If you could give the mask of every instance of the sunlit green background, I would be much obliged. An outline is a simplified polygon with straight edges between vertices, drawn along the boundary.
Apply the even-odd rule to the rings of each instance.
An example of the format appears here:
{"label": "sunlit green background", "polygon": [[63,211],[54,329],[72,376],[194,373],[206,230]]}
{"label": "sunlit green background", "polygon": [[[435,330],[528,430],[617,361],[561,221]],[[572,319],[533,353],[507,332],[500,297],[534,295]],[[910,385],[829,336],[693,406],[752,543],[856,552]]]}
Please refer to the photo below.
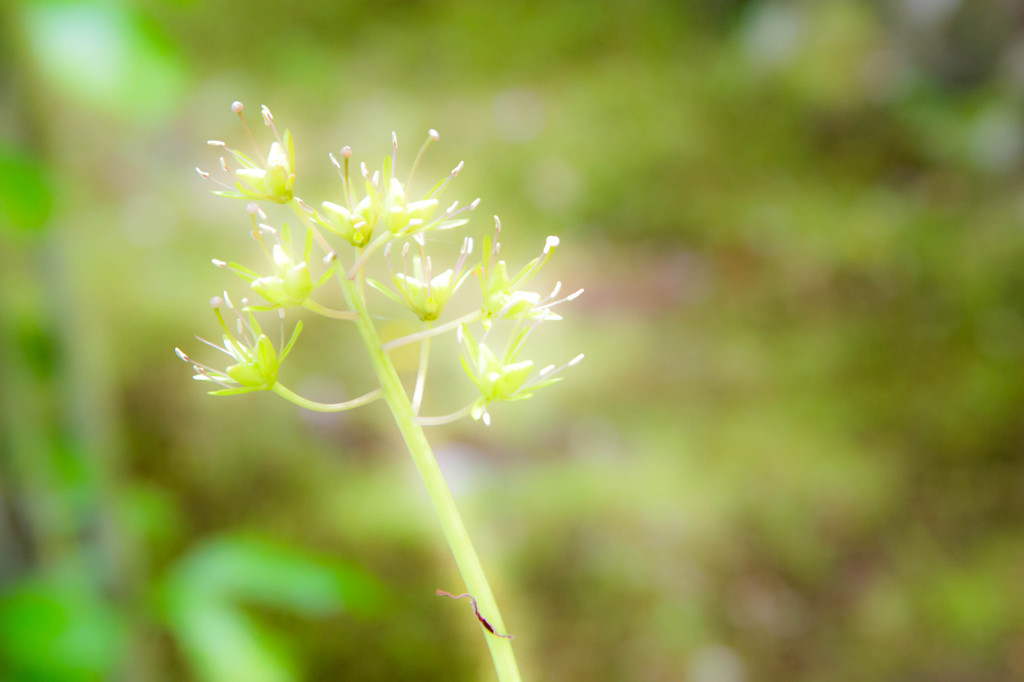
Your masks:
{"label": "sunlit green background", "polygon": [[[502,215],[506,257],[519,264],[555,233],[564,244],[541,278],[588,292],[531,340],[540,364],[588,354],[563,382],[527,402],[496,406],[492,428],[466,421],[431,433],[490,576],[528,680],[647,681],[1012,680],[1024,673],[1024,5],[960,0],[602,2],[227,2],[39,2],[6,0],[0,42],[0,678],[6,682],[120,681],[491,680],[489,658],[467,605],[434,597],[434,589],[462,590],[424,493],[383,404],[343,416],[311,417],[268,394],[208,398],[171,349],[200,350],[192,335],[217,336],[207,298],[244,285],[208,264],[211,256],[259,263],[241,202],[213,197],[192,167],[217,168],[209,137],[247,144],[229,103],[267,104],[297,138],[299,195],[325,199],[339,189],[325,153],[352,144],[356,157],[378,165],[398,130],[406,163],[429,126],[442,132],[422,171],[438,177],[463,158],[467,165],[450,198],[484,198],[468,234],[486,233],[492,212]],[[289,384],[314,397],[336,401],[366,391],[372,375],[349,327],[314,323],[285,370]],[[469,395],[450,346],[440,345],[433,406]]]}

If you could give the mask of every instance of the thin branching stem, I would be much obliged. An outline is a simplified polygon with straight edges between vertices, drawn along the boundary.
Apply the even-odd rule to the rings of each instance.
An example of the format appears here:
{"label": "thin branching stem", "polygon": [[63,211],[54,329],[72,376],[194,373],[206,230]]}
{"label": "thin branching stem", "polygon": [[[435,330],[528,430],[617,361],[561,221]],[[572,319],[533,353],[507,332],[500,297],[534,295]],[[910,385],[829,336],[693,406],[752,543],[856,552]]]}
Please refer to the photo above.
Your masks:
{"label": "thin branching stem", "polygon": [[457,328],[462,325],[473,321],[479,318],[482,313],[478,310],[476,310],[444,324],[405,336],[394,339],[382,345],[382,350],[388,352],[405,345],[419,341],[425,338],[439,335]]}
{"label": "thin branching stem", "polygon": [[[411,405],[414,415],[418,415],[421,407],[429,361],[431,336],[427,335],[421,340],[419,361],[413,396]],[[424,322],[424,331],[429,331],[431,324],[430,322]]]}
{"label": "thin branching stem", "polygon": [[279,383],[275,383],[271,390],[292,403],[307,409],[319,412],[339,412],[357,408],[370,403],[381,397],[382,393],[381,389],[376,389],[353,400],[332,404],[316,402],[300,396]]}

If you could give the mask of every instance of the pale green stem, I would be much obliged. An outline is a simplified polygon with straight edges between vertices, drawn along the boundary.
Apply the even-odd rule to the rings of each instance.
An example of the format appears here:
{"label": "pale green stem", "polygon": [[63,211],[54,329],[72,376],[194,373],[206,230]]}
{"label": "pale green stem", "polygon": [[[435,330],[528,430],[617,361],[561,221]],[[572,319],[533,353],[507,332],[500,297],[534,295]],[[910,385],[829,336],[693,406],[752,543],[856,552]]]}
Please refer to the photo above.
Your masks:
{"label": "pale green stem", "polygon": [[349,401],[330,404],[313,401],[298,395],[279,383],[275,383],[271,390],[295,405],[317,412],[339,412],[357,408],[372,402],[381,396],[383,392],[378,388],[364,395]]}
{"label": "pale green stem", "polygon": [[341,311],[328,308],[308,298],[302,304],[303,307],[317,314],[334,319],[345,320],[354,320],[356,316],[354,312],[350,311]]}
{"label": "pale green stem", "polygon": [[394,240],[395,236],[389,232],[385,231],[377,238],[370,243],[362,252],[354,264],[349,270],[347,276],[350,280],[355,279],[357,274],[359,273],[367,260],[375,251],[388,242]]}
{"label": "pale green stem", "polygon": [[[363,300],[359,295],[356,283],[339,273],[338,277],[348,306],[357,313],[356,324],[366,346],[373,367],[378,376],[383,394],[416,467],[421,476],[467,590],[477,601],[480,613],[498,633],[507,632],[481,564],[423,430],[417,422],[409,398],[387,353],[382,349],[378,334]],[[489,649],[500,682],[522,682],[510,640],[490,634],[481,624],[481,630]]]}
{"label": "pale green stem", "polygon": [[[412,402],[412,410],[415,415],[419,414],[420,409],[422,402],[426,376],[428,368],[431,337],[428,335],[423,338],[421,342],[419,361]],[[424,322],[424,331],[429,331],[431,324],[430,322]]]}
{"label": "pale green stem", "polygon": [[447,424],[458,420],[471,414],[475,403],[471,403],[463,408],[447,415],[432,417],[417,417],[416,423],[422,426],[434,426]]}
{"label": "pale green stem", "polygon": [[382,345],[381,349],[387,353],[394,349],[423,339],[442,334],[477,319],[482,315],[481,311],[477,310],[460,317],[447,323],[405,336],[394,339]]}

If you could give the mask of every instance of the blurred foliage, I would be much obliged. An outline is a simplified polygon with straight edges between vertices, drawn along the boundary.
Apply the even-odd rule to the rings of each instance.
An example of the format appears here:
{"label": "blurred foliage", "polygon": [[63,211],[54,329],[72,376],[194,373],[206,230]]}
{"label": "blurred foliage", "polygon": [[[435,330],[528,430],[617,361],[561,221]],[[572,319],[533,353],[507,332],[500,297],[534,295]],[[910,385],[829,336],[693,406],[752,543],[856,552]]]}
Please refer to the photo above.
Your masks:
{"label": "blurred foliage", "polygon": [[[1024,15],[1018,3],[951,0],[472,3],[468,2],[87,2],[22,0],[3,4],[0,51],[0,663],[3,680],[469,680],[488,673],[474,619],[433,591],[460,587],[426,502],[381,405],[340,417],[309,416],[262,395],[207,399],[169,350],[193,334],[214,333],[202,302],[229,283],[207,260],[255,253],[240,204],[214,200],[189,169],[215,163],[203,139],[244,139],[227,107],[232,99],[268,104],[295,134],[300,180],[310,195],[336,191],[325,153],[350,143],[361,160],[382,158],[396,129],[408,150],[429,126],[442,131],[423,175],[467,161],[455,191],[502,217],[511,258],[534,253],[549,232],[564,238],[554,264],[568,286],[588,289],[541,352],[553,361],[583,350],[589,358],[567,381],[531,401],[497,408],[490,431],[471,423],[438,429],[433,439],[493,581],[528,680],[998,680],[1024,677],[1024,113]],[[358,395],[371,375],[351,341],[310,325],[288,370],[305,394],[332,400]],[[454,348],[436,367],[458,372]],[[458,403],[460,387],[427,399]]]}

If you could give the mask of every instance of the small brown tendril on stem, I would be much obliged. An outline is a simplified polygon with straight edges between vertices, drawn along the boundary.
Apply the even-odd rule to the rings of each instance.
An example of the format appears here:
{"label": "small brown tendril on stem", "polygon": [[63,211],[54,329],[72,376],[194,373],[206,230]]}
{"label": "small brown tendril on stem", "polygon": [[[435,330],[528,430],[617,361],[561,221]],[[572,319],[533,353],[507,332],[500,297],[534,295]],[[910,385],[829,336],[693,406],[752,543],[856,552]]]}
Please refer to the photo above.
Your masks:
{"label": "small brown tendril on stem", "polygon": [[475,615],[486,630],[491,634],[498,637],[509,639],[513,639],[513,636],[509,634],[503,634],[496,632],[494,628],[481,614],[478,608],[476,599],[468,593],[459,595],[454,595],[438,588],[435,593],[438,596],[445,596],[454,599],[468,598],[470,602]]}

